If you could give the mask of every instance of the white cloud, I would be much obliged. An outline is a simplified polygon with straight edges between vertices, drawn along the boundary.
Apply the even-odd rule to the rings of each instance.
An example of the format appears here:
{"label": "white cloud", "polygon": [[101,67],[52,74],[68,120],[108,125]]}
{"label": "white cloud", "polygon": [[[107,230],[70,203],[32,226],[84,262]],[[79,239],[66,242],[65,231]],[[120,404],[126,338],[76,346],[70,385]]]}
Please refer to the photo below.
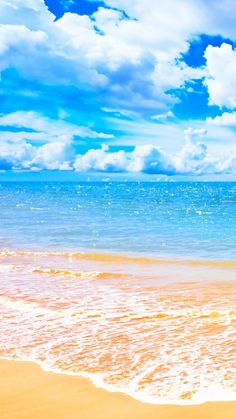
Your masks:
{"label": "white cloud", "polygon": [[104,172],[118,172],[155,173],[173,174],[174,168],[168,160],[168,156],[159,148],[151,145],[145,145],[141,146],[136,146],[132,152],[128,153],[122,150],[115,152],[109,152],[108,148],[103,146],[101,149],[91,149],[84,155],[77,156],[74,165],[75,170],[81,172],[91,171]]}
{"label": "white cloud", "polygon": [[[2,69],[15,66],[26,78],[39,80],[47,84],[61,84],[81,87],[85,84],[99,92],[103,92],[103,106],[153,115],[165,113],[176,102],[176,98],[165,92],[169,89],[182,87],[186,81],[204,77],[204,70],[191,68],[181,62],[181,54],[187,51],[191,39],[204,31],[207,27],[205,20],[205,5],[203,1],[183,0],[154,1],[149,0],[105,1],[107,5],[115,8],[100,7],[91,17],[68,13],[56,21],[42,0],[2,0],[0,11],[0,56],[3,63]],[[26,53],[30,53],[30,60],[25,59]]]}
{"label": "white cloud", "polygon": [[185,130],[184,131],[184,135],[186,142],[186,143],[190,143],[194,140],[196,140],[200,138],[202,138],[207,134],[207,130],[203,128],[192,128],[190,127]]}
{"label": "white cloud", "polygon": [[[76,136],[84,138],[105,138],[103,139],[113,138],[112,134],[99,133],[87,127],[79,126],[64,120],[55,120],[45,117],[41,115],[36,112],[30,111],[19,111],[8,114],[0,114],[0,126],[8,127],[12,127],[20,129],[18,134],[20,137],[23,130],[23,135],[27,135],[27,139],[34,139],[44,141],[52,141],[56,140],[61,139],[61,141],[67,141],[71,140]],[[23,129],[29,129],[35,131],[35,133],[33,132],[26,133]]]}
{"label": "white cloud", "polygon": [[33,157],[30,163],[31,167],[36,167],[42,169],[55,170],[59,169],[60,170],[72,170],[71,163],[72,159],[73,160],[75,152],[70,144],[59,141],[60,142],[55,142],[47,144],[37,148],[35,148],[35,152]]}
{"label": "white cloud", "polygon": [[161,62],[156,64],[155,69],[152,75],[152,78],[155,84],[156,85],[161,87],[165,90],[182,87],[187,81],[190,81],[200,79],[206,76],[207,72],[204,68],[198,68],[196,69],[188,67],[185,63],[178,63],[178,64],[174,61],[170,62],[169,60],[165,62]]}
{"label": "white cloud", "polygon": [[209,95],[209,100],[210,104],[215,105],[222,107],[226,107],[233,110],[236,106],[236,80],[235,76],[236,70],[236,51],[233,50],[232,46],[226,43],[222,43],[221,47],[214,47],[210,45],[207,47],[205,53],[206,63],[209,75],[205,80]]}
{"label": "white cloud", "polygon": [[23,170],[28,168],[28,161],[32,160],[33,154],[33,149],[32,145],[27,143],[24,141],[15,142],[13,141],[0,141],[0,168],[4,170],[13,169],[19,169]]}
{"label": "white cloud", "polygon": [[102,146],[102,149],[93,149],[89,150],[86,154],[77,156],[74,165],[75,170],[81,172],[93,171],[104,172],[125,172],[127,165],[127,158],[126,153],[122,150],[115,152],[111,153],[107,152],[108,150],[107,146]]}
{"label": "white cloud", "polygon": [[145,145],[141,146],[136,146],[134,150],[131,155],[130,161],[127,167],[127,171],[136,172],[140,172],[152,174],[154,173],[163,174],[174,174],[175,170],[171,159],[166,152],[165,152],[160,148],[156,146],[150,145]]}
{"label": "white cloud", "polygon": [[47,41],[47,37],[46,33],[40,30],[34,31],[30,29],[23,25],[18,25],[0,24],[0,55],[7,53],[11,47],[18,48],[24,48],[24,54],[33,49],[41,44],[45,43]]}
{"label": "white cloud", "polygon": [[236,126],[236,112],[223,112],[222,115],[214,117],[215,118],[209,117],[206,120],[207,124],[211,125],[222,126]]}
{"label": "white cloud", "polygon": [[39,147],[36,147],[23,140],[18,141],[6,140],[0,142],[0,166],[2,170],[46,170],[70,170],[70,160],[73,159],[74,153],[73,149],[70,144],[59,142],[50,143]]}
{"label": "white cloud", "polygon": [[201,129],[189,129],[185,130],[185,142],[181,149],[175,152],[168,152],[157,146],[149,144],[136,146],[130,153],[122,150],[111,152],[108,146],[104,145],[99,149],[90,149],[84,154],[76,155],[73,145],[70,141],[62,141],[58,140],[39,146],[35,146],[29,143],[24,139],[1,139],[0,146],[0,169],[3,170],[64,170],[74,170],[80,172],[94,172],[115,173],[122,172],[154,174],[171,176],[174,175],[194,175],[228,173],[236,173],[236,152],[234,151],[224,156],[218,157],[209,152],[207,146],[201,140],[206,134],[205,130]]}
{"label": "white cloud", "polygon": [[236,173],[236,152],[231,153],[231,155],[222,156],[220,159],[209,153],[206,145],[200,141],[206,134],[206,129],[196,129],[188,128],[185,132],[185,143],[181,150],[175,153],[168,153],[159,147],[147,144],[140,146],[136,146],[133,151],[129,153],[122,150],[115,152],[109,152],[108,148],[103,146],[102,149],[91,149],[84,155],[80,155],[76,157],[74,165],[75,170],[81,172],[91,171],[100,172],[125,172],[142,173],[164,175],[194,175],[232,173]]}
{"label": "white cloud", "polygon": [[222,173],[231,174],[232,172],[235,173],[236,169],[236,153],[234,152],[232,152],[226,159],[222,160],[219,159],[217,166],[218,173]]}
{"label": "white cloud", "polygon": [[[105,83],[114,82],[112,75],[124,66],[135,66],[137,73],[141,68],[146,76],[146,81],[155,82],[163,87],[170,84],[174,87],[179,86],[189,77],[198,78],[202,76],[201,71],[191,68],[176,60],[187,50],[191,39],[202,33],[216,33],[229,29],[228,35],[231,34],[230,25],[226,25],[227,20],[231,22],[236,12],[235,4],[231,1],[225,0],[217,3],[210,0],[206,2],[202,0],[170,0],[153,2],[153,0],[109,0],[105,1],[105,5],[114,8],[101,7],[90,17],[67,13],[60,19],[54,22],[54,15],[50,13],[42,0],[1,0],[0,21],[2,25],[1,40],[1,53],[11,46],[16,65],[23,71],[27,72],[27,66],[18,57],[26,52],[19,47],[22,42],[25,48],[32,44],[43,43],[41,50],[31,48],[31,52],[40,69],[44,69],[46,64],[40,60],[42,52],[47,65],[47,77],[49,82],[55,77],[54,68],[59,63],[63,68],[68,83],[78,83],[81,79],[86,79],[88,83]],[[37,67],[27,60],[31,76],[38,76]],[[170,75],[170,82],[162,73],[161,68]],[[220,20],[221,14],[225,15],[224,26]],[[58,79],[63,78],[63,74],[57,74]]]}
{"label": "white cloud", "polygon": [[180,42],[182,35],[182,39],[198,33],[206,33],[212,35],[216,35],[220,34],[226,38],[235,39],[235,29],[236,9],[234,0],[223,0],[219,1],[211,0],[167,0],[164,2],[160,0],[135,0],[105,0],[104,3],[109,6],[123,10],[130,16],[134,17],[139,21],[149,23],[149,27],[153,28],[155,32],[148,31],[148,36],[154,36],[158,33],[164,39],[172,41],[172,45]]}
{"label": "white cloud", "polygon": [[151,119],[159,121],[164,120],[166,120],[168,118],[174,118],[174,115],[172,111],[169,111],[163,114],[161,114],[153,115]]}
{"label": "white cloud", "polygon": [[189,128],[184,131],[185,140],[185,144],[181,151],[174,157],[175,166],[178,173],[191,173],[200,174],[209,171],[209,165],[207,151],[207,147],[204,143],[200,143],[198,140],[206,135],[206,130],[202,129],[195,129]]}
{"label": "white cloud", "polygon": [[[0,127],[8,128],[0,133],[0,166],[2,169],[25,170],[45,170],[71,170],[75,156],[74,145],[74,137],[106,139],[111,139],[113,135],[99,133],[86,127],[76,125],[64,120],[55,120],[44,117],[35,112],[18,111],[13,113],[0,115]],[[37,145],[32,145],[35,141]],[[38,143],[43,144],[38,147]]]}
{"label": "white cloud", "polygon": [[[57,170],[71,170],[75,155],[73,144],[74,137],[108,139],[113,137],[113,135],[99,133],[86,127],[76,125],[64,120],[54,120],[43,116],[33,111],[19,111],[8,114],[0,114],[0,127],[8,128],[0,134],[0,165],[2,169],[25,170],[23,169],[36,170]],[[40,146],[32,146],[33,141],[40,143],[46,143]]]}

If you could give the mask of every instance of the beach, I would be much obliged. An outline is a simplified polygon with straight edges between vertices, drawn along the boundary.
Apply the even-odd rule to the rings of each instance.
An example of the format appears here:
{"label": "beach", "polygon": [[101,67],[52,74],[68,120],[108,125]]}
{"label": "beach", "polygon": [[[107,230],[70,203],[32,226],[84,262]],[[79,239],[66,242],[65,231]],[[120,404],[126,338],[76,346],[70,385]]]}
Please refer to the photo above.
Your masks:
{"label": "beach", "polygon": [[[121,191],[118,185],[37,185],[24,186],[17,192],[19,185],[3,185],[4,196],[2,225],[3,239],[0,251],[0,308],[1,314],[0,359],[10,361],[1,361],[1,418],[80,418],[216,418],[225,419],[234,417],[233,408],[236,398],[235,348],[236,294],[235,281],[236,263],[235,256],[233,197],[236,190],[236,185],[190,185],[186,188],[182,185],[123,185]],[[117,207],[117,197],[122,192],[122,205]],[[222,205],[215,198],[223,191]],[[133,200],[134,192],[140,199],[139,203]],[[98,193],[104,198],[96,200]]]}
{"label": "beach", "polygon": [[90,381],[84,378],[63,375],[43,371],[38,365],[30,362],[19,362],[0,360],[0,374],[2,378],[0,382],[0,415],[1,419],[56,419],[128,419],[132,418],[141,419],[150,419],[154,418],[163,419],[233,419],[236,415],[236,402],[218,403],[207,403],[193,406],[161,405],[155,405],[142,403],[120,393],[111,393],[95,387]]}

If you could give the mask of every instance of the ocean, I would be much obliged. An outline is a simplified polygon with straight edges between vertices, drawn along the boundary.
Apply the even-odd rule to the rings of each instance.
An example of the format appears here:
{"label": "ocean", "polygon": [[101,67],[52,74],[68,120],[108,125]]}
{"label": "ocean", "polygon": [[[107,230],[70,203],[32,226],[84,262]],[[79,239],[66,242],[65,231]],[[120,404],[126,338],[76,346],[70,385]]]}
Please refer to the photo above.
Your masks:
{"label": "ocean", "polygon": [[1,310],[0,353],[1,358],[35,361],[45,369],[62,373],[89,377],[96,385],[112,391],[121,391],[137,399],[152,403],[194,404],[212,400],[236,400],[236,394],[236,192],[236,183],[176,182],[95,182],[73,183],[1,182],[0,187],[0,302]]}

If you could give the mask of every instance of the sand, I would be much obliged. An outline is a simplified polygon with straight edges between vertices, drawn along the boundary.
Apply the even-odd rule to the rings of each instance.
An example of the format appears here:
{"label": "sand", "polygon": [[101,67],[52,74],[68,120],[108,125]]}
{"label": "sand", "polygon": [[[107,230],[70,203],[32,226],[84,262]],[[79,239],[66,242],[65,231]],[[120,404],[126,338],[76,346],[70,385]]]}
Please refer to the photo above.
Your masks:
{"label": "sand", "polygon": [[123,394],[117,393],[109,393],[104,390],[96,388],[89,380],[83,378],[70,376],[60,375],[43,371],[38,365],[28,362],[19,362],[0,360],[0,419],[7,419],[127,419],[150,419],[154,418],[161,419],[232,419],[236,418],[236,402],[216,403],[208,403],[196,406],[165,406],[146,404],[137,401]]}

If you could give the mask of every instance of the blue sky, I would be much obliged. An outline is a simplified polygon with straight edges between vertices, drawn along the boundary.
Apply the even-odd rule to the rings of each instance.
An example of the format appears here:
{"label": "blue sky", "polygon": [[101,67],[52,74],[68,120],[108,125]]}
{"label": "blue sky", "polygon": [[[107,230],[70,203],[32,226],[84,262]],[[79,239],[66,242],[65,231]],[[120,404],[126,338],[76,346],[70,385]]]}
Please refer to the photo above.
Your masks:
{"label": "blue sky", "polygon": [[158,179],[236,179],[236,69],[235,30],[236,6],[233,1],[175,0],[157,1],[145,0],[107,0],[103,2],[80,0],[2,0],[0,12],[0,107],[0,179],[31,178],[85,179],[89,178]]}

